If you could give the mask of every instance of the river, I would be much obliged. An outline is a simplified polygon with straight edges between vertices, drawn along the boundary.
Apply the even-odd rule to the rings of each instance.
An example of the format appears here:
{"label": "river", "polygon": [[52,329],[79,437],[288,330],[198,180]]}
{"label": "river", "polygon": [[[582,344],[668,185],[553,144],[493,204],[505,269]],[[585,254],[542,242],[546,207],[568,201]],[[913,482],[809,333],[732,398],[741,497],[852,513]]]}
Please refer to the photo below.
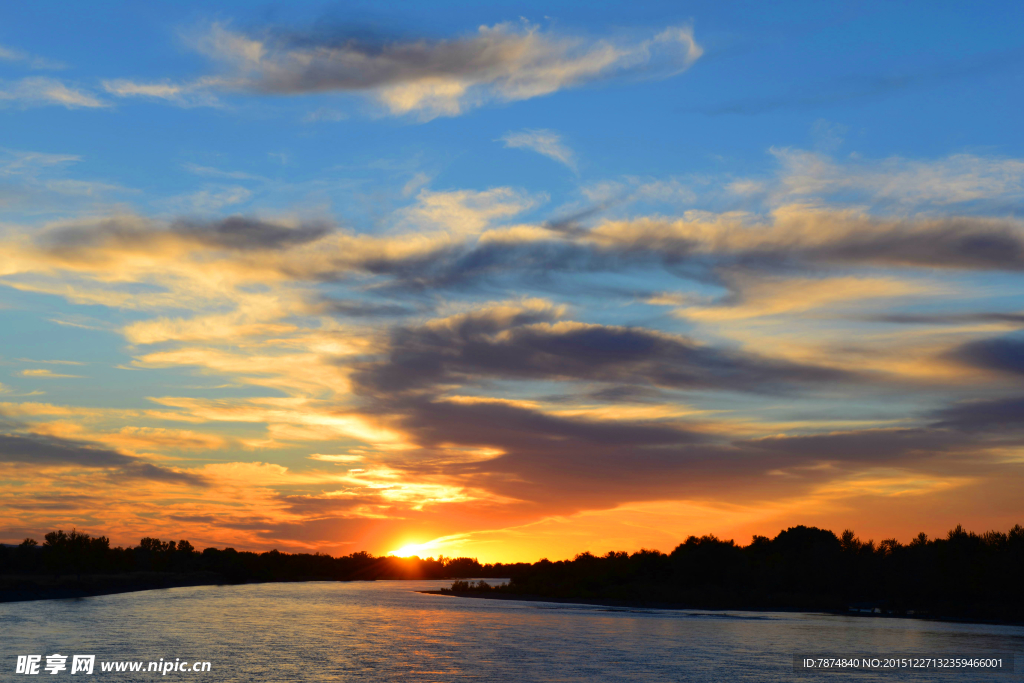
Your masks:
{"label": "river", "polygon": [[[44,680],[76,679],[82,672],[71,674],[73,654],[96,655],[93,680],[132,681],[174,680],[233,681],[817,681],[830,680],[885,681],[1024,681],[1024,627],[798,613],[709,612],[611,608],[594,606],[456,598],[416,592],[447,586],[445,581],[283,583],[190,587],[73,599],[0,604],[0,681],[40,680],[15,673],[18,655],[40,655],[42,668],[53,653],[68,656],[67,669],[52,675],[39,668]],[[968,670],[822,672],[794,671],[795,654],[829,654],[840,656],[911,654],[983,655],[1017,653],[1015,673]],[[145,671],[145,665],[162,662],[210,662],[210,672],[170,671],[165,674]],[[141,673],[101,671],[102,664],[114,661],[144,661]]]}

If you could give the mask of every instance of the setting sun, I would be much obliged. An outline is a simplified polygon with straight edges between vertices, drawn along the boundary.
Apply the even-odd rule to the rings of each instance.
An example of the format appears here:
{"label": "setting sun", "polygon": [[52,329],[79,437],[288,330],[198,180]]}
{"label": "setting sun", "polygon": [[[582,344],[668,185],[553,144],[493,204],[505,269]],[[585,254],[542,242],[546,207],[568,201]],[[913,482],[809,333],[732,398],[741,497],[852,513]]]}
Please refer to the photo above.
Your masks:
{"label": "setting sun", "polygon": [[426,552],[432,547],[432,543],[423,543],[421,544],[408,544],[398,549],[390,551],[387,554],[391,556],[400,557],[411,557],[415,556],[424,557]]}

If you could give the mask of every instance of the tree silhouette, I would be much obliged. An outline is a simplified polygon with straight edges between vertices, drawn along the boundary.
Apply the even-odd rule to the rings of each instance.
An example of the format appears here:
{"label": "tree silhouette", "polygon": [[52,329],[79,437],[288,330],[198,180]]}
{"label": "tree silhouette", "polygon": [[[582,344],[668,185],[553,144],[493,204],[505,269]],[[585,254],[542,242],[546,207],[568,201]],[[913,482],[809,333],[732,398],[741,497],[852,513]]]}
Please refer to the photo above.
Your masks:
{"label": "tree silhouette", "polygon": [[[774,538],[754,536],[747,547],[711,535],[688,538],[668,554],[646,548],[636,552],[581,553],[567,561],[484,565],[473,558],[419,558],[377,557],[362,551],[339,557],[319,553],[247,552],[230,548],[197,550],[188,540],[166,541],[147,536],[132,548],[111,547],[108,537],[58,530],[46,533],[42,546],[29,537],[17,546],[0,546],[0,575],[30,577],[41,575],[85,577],[137,577],[135,587],[173,586],[160,576],[200,582],[413,579],[458,579],[450,590],[457,593],[615,601],[685,607],[777,609],[782,608],[845,610],[852,606],[894,613],[1021,621],[1024,614],[1024,527],[1018,525],[1006,532],[972,533],[958,525],[941,538],[931,539],[922,532],[905,546],[895,539],[861,541],[850,528],[837,535],[828,530],[798,525],[782,531]],[[510,579],[508,585],[490,585],[484,578]]]}

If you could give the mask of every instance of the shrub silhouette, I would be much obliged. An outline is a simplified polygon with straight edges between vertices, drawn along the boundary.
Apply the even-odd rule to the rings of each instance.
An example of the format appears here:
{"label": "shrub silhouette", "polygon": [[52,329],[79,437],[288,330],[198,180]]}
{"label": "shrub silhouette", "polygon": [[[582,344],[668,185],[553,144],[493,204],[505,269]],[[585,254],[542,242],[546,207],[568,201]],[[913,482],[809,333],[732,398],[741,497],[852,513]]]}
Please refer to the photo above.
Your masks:
{"label": "shrub silhouette", "polygon": [[[810,609],[874,609],[976,619],[1024,621],[1024,527],[1018,525],[1006,532],[972,533],[958,525],[941,538],[929,539],[923,532],[905,545],[893,539],[861,541],[849,528],[838,535],[828,530],[798,525],[782,531],[773,539],[756,535],[746,547],[714,536],[690,537],[667,554],[645,548],[634,553],[610,552],[598,557],[586,551],[566,561],[483,565],[473,558],[419,558],[377,557],[363,551],[336,558],[325,554],[238,551],[232,548],[198,550],[187,540],[167,541],[145,536],[135,548],[111,547],[108,537],[58,530],[46,534],[42,546],[30,537],[17,546],[0,545],[0,574],[26,577],[44,572],[54,575],[113,575],[146,572],[168,575],[203,572],[228,582],[322,580],[457,579],[450,591],[576,599],[595,599],[703,608]],[[489,585],[483,578],[510,579],[507,585]]]}
{"label": "shrub silhouette", "polygon": [[601,558],[585,552],[571,560],[505,567],[511,583],[491,590],[503,593],[567,599],[595,599],[702,608],[846,610],[851,607],[892,613],[1019,621],[1024,617],[1024,526],[1017,525],[1007,533],[992,531],[978,535],[956,526],[945,538],[930,540],[923,532],[905,546],[895,539],[861,541],[851,529],[839,535],[816,527],[796,526],[782,531],[773,539],[756,535],[745,548],[712,536],[690,537],[667,555],[646,549],[632,554],[611,551]]}

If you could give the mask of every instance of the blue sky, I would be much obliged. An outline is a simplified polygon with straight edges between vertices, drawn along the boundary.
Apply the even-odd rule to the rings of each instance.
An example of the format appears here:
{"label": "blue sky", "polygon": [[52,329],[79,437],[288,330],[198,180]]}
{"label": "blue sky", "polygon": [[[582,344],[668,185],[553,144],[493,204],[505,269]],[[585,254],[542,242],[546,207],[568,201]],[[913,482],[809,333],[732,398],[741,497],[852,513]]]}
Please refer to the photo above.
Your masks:
{"label": "blue sky", "polygon": [[671,544],[688,533],[769,534],[790,523],[816,523],[909,537],[962,522],[999,527],[1018,520],[1019,402],[1024,149],[1019,118],[1024,81],[1023,15],[1010,3],[786,3],[402,4],[175,4],[41,2],[5,8],[0,26],[0,364],[0,464],[14,503],[0,510],[0,532],[9,540],[73,524],[127,543],[147,532],[243,546],[385,551],[400,547],[502,560]]}

